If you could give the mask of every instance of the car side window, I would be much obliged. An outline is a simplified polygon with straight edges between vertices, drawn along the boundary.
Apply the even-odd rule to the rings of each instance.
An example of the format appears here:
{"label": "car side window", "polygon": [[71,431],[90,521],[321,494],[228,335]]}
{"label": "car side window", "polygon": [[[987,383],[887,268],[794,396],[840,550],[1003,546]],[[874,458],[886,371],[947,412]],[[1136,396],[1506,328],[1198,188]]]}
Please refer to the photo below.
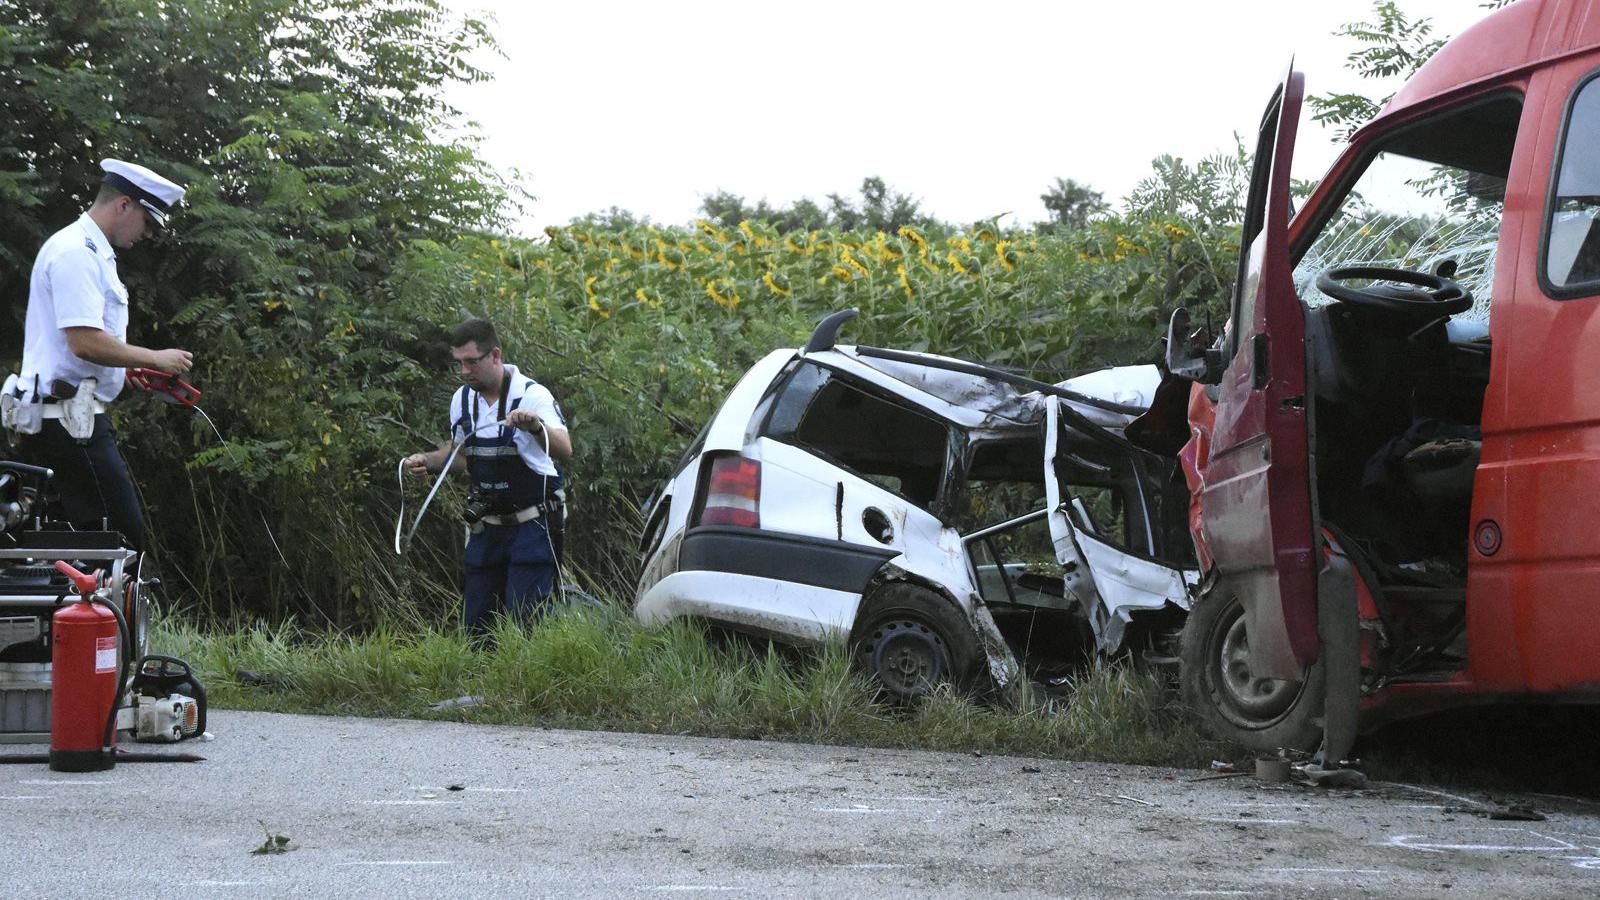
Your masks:
{"label": "car side window", "polygon": [[764,433],[770,437],[800,446],[842,466],[922,507],[929,507],[939,494],[947,461],[948,429],[942,422],[930,416],[867,391],[847,377],[809,363],[797,367],[776,402]]}
{"label": "car side window", "polygon": [[1594,73],[1579,87],[1570,104],[1547,221],[1543,272],[1548,293],[1559,299],[1600,293],[1600,149],[1600,73]]}

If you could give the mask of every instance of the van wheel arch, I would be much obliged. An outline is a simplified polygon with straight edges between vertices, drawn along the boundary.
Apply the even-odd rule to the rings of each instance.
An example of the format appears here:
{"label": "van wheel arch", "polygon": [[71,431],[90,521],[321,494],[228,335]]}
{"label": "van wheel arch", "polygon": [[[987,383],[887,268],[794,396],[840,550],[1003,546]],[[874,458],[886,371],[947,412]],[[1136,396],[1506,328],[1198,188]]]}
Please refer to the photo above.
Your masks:
{"label": "van wheel arch", "polygon": [[1213,737],[1265,753],[1282,748],[1315,750],[1321,740],[1325,682],[1324,666],[1321,660],[1308,667],[1301,682],[1277,682],[1253,676],[1244,657],[1248,650],[1241,600],[1225,583],[1218,583],[1195,603],[1183,627],[1179,649],[1179,687],[1183,702]]}

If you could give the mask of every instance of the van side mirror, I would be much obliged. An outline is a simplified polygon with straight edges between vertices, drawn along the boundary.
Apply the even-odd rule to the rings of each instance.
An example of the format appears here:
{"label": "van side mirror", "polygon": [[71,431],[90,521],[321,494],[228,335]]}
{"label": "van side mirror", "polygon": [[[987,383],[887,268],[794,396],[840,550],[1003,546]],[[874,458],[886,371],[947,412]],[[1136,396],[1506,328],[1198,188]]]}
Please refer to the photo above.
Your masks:
{"label": "van side mirror", "polygon": [[1209,385],[1219,383],[1223,371],[1221,350],[1204,347],[1205,339],[1198,334],[1191,332],[1191,318],[1186,308],[1178,308],[1173,313],[1169,325],[1165,360],[1167,369],[1174,375],[1187,380]]}

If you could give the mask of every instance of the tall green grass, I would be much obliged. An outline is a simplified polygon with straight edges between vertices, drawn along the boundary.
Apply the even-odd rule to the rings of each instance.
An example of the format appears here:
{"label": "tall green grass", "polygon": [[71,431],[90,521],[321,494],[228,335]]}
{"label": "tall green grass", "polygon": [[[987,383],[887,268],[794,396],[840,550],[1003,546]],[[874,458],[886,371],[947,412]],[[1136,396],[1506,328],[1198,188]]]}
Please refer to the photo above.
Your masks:
{"label": "tall green grass", "polygon": [[[1194,731],[1156,678],[1121,666],[1102,666],[1083,674],[1063,694],[1046,697],[1024,687],[1002,704],[980,704],[952,695],[937,695],[908,711],[878,704],[868,680],[850,669],[844,646],[831,645],[807,654],[716,638],[687,622],[647,630],[617,607],[561,611],[526,629],[503,623],[491,649],[476,648],[454,630],[381,627],[358,635],[259,624],[204,630],[174,617],[158,623],[151,645],[196,664],[214,705],[229,708],[346,715],[460,719],[486,723],[716,736],[1173,765],[1203,764],[1217,749]],[[484,698],[476,708],[437,713],[428,708],[440,700],[466,695]],[[261,687],[239,673],[268,676],[275,684]]]}

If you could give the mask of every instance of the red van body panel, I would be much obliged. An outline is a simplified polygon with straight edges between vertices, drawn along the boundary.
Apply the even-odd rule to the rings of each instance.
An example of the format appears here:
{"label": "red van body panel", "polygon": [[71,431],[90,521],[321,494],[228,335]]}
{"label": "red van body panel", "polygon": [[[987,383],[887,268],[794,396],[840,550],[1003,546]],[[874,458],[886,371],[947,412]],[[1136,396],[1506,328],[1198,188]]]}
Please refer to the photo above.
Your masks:
{"label": "red van body panel", "polygon": [[[1193,438],[1183,457],[1195,499],[1191,514],[1197,547],[1221,579],[1275,577],[1281,605],[1245,603],[1258,670],[1273,677],[1293,677],[1317,657],[1315,552],[1311,537],[1321,529],[1309,500],[1313,479],[1306,416],[1289,401],[1305,389],[1305,311],[1292,287],[1288,268],[1380,141],[1401,128],[1490,93],[1516,92],[1523,100],[1496,253],[1489,327],[1492,350],[1481,421],[1482,448],[1473,486],[1466,582],[1466,669],[1426,682],[1382,684],[1363,699],[1363,726],[1452,706],[1520,699],[1600,703],[1600,288],[1592,296],[1552,299],[1539,272],[1562,136],[1574,92],[1600,69],[1600,4],[1574,0],[1523,0],[1493,13],[1446,44],[1406,84],[1374,120],[1361,129],[1287,228],[1263,227],[1256,242],[1283,242],[1247,248],[1261,292],[1252,321],[1233,323],[1244,330],[1211,401],[1203,387],[1193,388],[1189,413]],[[1251,340],[1263,336],[1270,346],[1272,391],[1251,380]]]}

